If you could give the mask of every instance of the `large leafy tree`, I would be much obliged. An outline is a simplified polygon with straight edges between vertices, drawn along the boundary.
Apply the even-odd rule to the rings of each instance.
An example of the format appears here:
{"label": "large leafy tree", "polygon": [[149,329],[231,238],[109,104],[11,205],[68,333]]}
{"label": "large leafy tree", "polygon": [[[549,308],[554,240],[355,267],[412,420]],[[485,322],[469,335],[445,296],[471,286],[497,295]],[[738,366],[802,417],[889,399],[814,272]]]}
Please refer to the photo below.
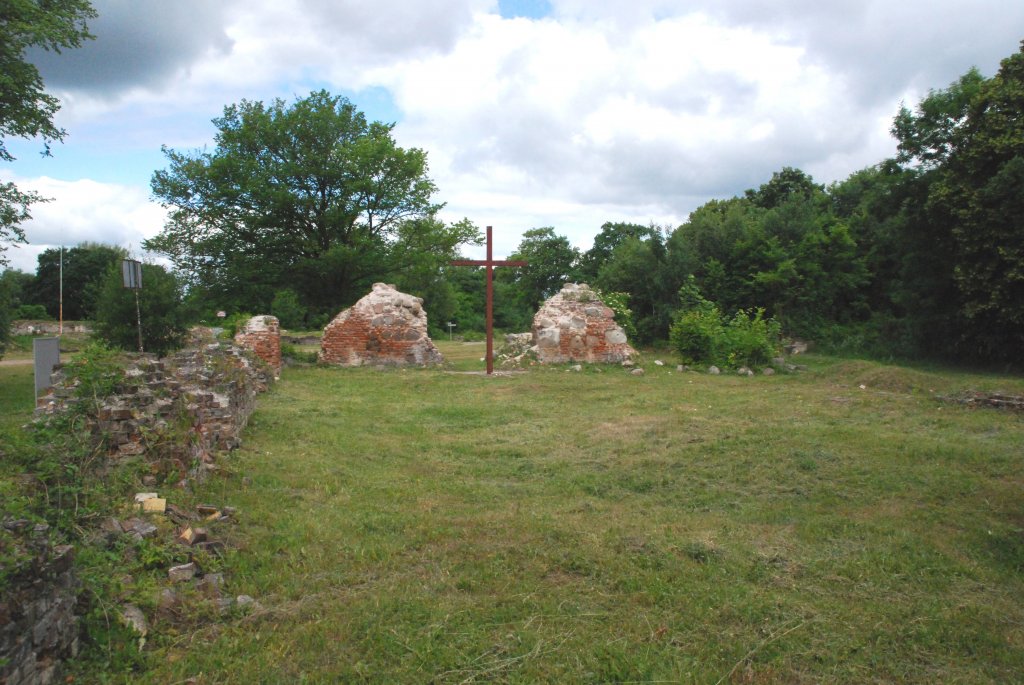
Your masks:
{"label": "large leafy tree", "polygon": [[[43,81],[36,67],[25,59],[25,52],[32,47],[59,52],[63,49],[77,47],[90,36],[85,22],[96,15],[88,0],[8,0],[0,4],[0,160],[7,162],[15,160],[4,143],[8,137],[42,138],[45,154],[49,154],[49,143],[64,139],[65,131],[54,125],[53,118],[60,106],[57,98],[45,92]],[[44,200],[37,193],[20,191],[14,183],[2,183],[0,187],[0,241],[25,242],[25,235],[20,225],[30,217],[29,205]],[[0,243],[0,266],[6,265],[5,246]]]}
{"label": "large leafy tree", "polygon": [[527,229],[515,252],[509,256],[509,260],[524,260],[528,262],[528,266],[498,270],[498,278],[506,283],[515,283],[523,307],[532,315],[543,301],[560,291],[563,285],[578,278],[579,251],[569,242],[568,238],[556,234],[553,227]]}
{"label": "large leafy tree", "polygon": [[[930,92],[913,113],[904,108],[894,123],[893,132],[899,141],[900,161],[918,170],[927,197],[920,204],[916,249],[908,252],[908,260],[926,260],[933,277],[948,295],[934,307],[959,323],[959,334],[951,338],[958,344],[953,351],[966,357],[1018,361],[1024,342],[1024,41],[1019,52],[1003,60],[999,72],[991,79],[983,79],[974,69],[944,90]],[[909,264],[908,273],[922,271]]]}
{"label": "large leafy tree", "polygon": [[353,301],[374,279],[386,279],[411,267],[420,268],[426,255],[438,265],[455,254],[450,234],[456,233],[456,243],[471,238],[430,219],[440,206],[431,202],[436,189],[429,177],[425,151],[399,148],[392,136],[393,125],[368,121],[349,100],[319,90],[290,104],[278,99],[269,104],[247,101],[225,107],[223,116],[213,121],[218,131],[213,152],[182,153],[164,147],[169,167],[153,174],[152,192],[170,211],[170,218],[162,233],[144,244],[148,249],[168,256],[193,287],[207,290],[215,299],[255,310],[267,306],[277,290],[289,286],[298,288],[306,303],[324,310]]}
{"label": "large leafy tree", "polygon": [[43,305],[51,317],[57,318],[59,311],[61,281],[63,277],[63,317],[68,320],[91,319],[95,312],[95,306],[101,284],[110,267],[127,256],[125,250],[115,246],[86,242],[61,252],[60,248],[51,248],[43,251],[38,257],[36,275],[25,297],[27,303]]}

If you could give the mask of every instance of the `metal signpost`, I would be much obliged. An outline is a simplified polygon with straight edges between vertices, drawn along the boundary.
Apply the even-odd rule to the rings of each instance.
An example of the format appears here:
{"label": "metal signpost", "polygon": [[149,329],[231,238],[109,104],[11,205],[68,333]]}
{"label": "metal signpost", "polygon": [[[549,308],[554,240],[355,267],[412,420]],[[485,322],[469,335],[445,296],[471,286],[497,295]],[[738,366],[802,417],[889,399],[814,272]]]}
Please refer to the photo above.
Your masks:
{"label": "metal signpost", "polygon": [[143,344],[140,307],[139,302],[139,291],[142,287],[142,267],[141,262],[134,260],[122,260],[123,288],[134,290],[137,317],[138,335],[138,352],[144,353]]}
{"label": "metal signpost", "polygon": [[[49,338],[33,338],[33,345],[35,398],[39,397],[40,392],[51,387],[51,375],[55,367],[60,364],[60,338],[51,337]],[[35,407],[35,399],[33,404]]]}

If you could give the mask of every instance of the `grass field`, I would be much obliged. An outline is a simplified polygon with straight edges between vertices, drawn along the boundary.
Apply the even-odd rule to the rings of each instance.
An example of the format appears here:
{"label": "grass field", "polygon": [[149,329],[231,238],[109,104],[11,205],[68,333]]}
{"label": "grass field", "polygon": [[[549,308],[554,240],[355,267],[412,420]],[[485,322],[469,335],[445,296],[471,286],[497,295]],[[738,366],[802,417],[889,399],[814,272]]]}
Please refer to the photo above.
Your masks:
{"label": "grass field", "polygon": [[[212,531],[233,542],[227,591],[255,596],[263,607],[254,613],[195,628],[157,624],[149,637],[153,668],[140,679],[153,683],[416,682],[611,682],[710,683],[1019,682],[1024,675],[1024,416],[939,402],[934,395],[971,387],[1024,392],[1021,380],[907,369],[866,362],[812,358],[804,374],[749,378],[680,373],[648,363],[643,378],[615,369],[536,369],[503,378],[429,370],[390,371],[292,368],[260,403],[241,450],[226,459],[231,474],[208,483],[197,497],[239,507],[239,523]],[[482,346],[441,345],[461,370],[478,369]]]}

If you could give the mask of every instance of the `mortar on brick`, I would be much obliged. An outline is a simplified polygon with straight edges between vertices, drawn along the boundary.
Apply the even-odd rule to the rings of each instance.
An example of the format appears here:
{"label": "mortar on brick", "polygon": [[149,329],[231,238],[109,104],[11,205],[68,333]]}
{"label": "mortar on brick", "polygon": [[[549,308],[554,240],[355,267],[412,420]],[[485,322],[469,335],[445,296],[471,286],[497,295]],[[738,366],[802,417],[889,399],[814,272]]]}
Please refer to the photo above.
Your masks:
{"label": "mortar on brick", "polygon": [[534,317],[532,331],[538,360],[544,363],[582,362],[595,363],[619,363],[632,358],[637,353],[628,343],[624,331],[614,320],[614,312],[602,303],[596,293],[586,284],[566,283],[560,292],[545,302]]}
{"label": "mortar on brick", "polygon": [[344,310],[327,325],[322,338],[319,359],[325,363],[343,366],[381,365],[388,366],[424,366],[442,363],[443,358],[428,335],[427,316],[422,307],[422,299],[398,291],[394,286],[375,282],[371,292],[348,309]]}
{"label": "mortar on brick", "polygon": [[235,344],[241,347],[252,350],[256,356],[268,364],[273,370],[275,378],[279,378],[282,367],[280,329],[278,318],[267,315],[259,315],[251,318],[239,329],[234,338]]}

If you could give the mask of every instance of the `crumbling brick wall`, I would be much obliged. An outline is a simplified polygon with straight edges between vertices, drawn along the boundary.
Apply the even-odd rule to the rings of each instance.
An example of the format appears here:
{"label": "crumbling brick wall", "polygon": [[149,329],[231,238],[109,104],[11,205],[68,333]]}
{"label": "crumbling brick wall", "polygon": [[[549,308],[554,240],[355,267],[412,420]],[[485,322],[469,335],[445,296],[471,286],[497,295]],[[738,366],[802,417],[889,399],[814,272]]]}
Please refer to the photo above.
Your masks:
{"label": "crumbling brick wall", "polygon": [[427,334],[427,315],[422,307],[422,299],[400,292],[392,285],[376,283],[370,293],[330,322],[324,330],[319,358],[324,363],[346,366],[377,365],[394,366],[422,366],[441,363],[443,358]]}
{"label": "crumbling brick wall", "polygon": [[276,317],[265,315],[251,317],[239,330],[234,337],[235,344],[241,347],[252,350],[256,356],[268,364],[273,370],[275,377],[279,379],[282,365],[281,352],[281,342],[279,321]]}
{"label": "crumbling brick wall", "polygon": [[[161,359],[148,355],[135,355],[113,395],[103,399],[97,409],[87,419],[97,439],[103,439],[111,456],[144,455],[155,476],[171,477],[180,482],[189,477],[202,478],[206,472],[216,468],[215,455],[219,451],[232,449],[240,444],[240,433],[254,409],[257,395],[267,389],[274,377],[268,367],[256,361],[251,352],[226,343],[204,343]],[[76,402],[74,387],[68,384],[62,371],[53,374],[53,385],[48,394],[40,399],[37,413],[61,412],[68,403]]]}
{"label": "crumbling brick wall", "polygon": [[614,312],[602,303],[595,292],[587,284],[566,284],[560,292],[544,303],[534,318],[532,330],[538,360],[545,363],[556,363],[573,361],[595,363],[615,363],[627,360],[636,354],[634,349],[629,345],[624,330],[614,321]]}
{"label": "crumbling brick wall", "polygon": [[[72,566],[73,550],[71,546],[51,546],[47,539],[46,524],[37,524],[26,536],[35,552],[9,580],[8,587],[0,597],[0,683],[7,685],[47,685],[55,680],[63,660],[75,656],[78,649],[78,628],[74,613],[77,585]],[[29,525],[26,521],[5,521],[4,525],[10,528]]]}

